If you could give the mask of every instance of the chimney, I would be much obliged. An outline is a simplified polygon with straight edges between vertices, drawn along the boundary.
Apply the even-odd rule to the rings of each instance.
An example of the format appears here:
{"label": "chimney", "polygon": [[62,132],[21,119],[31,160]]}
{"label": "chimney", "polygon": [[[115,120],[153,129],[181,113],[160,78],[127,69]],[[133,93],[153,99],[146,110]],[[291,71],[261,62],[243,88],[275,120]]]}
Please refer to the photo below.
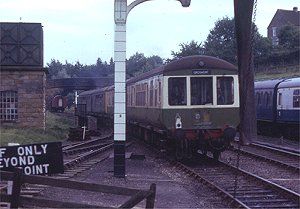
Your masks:
{"label": "chimney", "polygon": [[298,7],[293,7],[293,11],[296,12],[298,12]]}

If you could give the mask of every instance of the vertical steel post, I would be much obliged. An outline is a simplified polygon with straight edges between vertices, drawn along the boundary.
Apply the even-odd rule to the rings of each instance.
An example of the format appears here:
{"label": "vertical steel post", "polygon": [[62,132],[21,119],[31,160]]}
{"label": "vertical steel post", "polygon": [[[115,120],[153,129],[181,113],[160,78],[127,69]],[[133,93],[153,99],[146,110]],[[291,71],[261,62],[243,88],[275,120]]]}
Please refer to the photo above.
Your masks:
{"label": "vertical steel post", "polygon": [[238,61],[239,79],[240,101],[240,141],[244,143],[245,145],[251,143],[251,140],[256,139],[257,135],[256,122],[256,114],[254,94],[254,72],[252,63],[252,38],[251,34],[252,24],[252,16],[253,10],[254,0],[242,1],[238,0],[234,0],[235,29],[237,42],[237,53]]}
{"label": "vertical steel post", "polygon": [[[114,5],[115,36],[114,41],[114,50],[115,74],[114,83],[115,87],[114,92],[114,176],[119,177],[125,177],[125,153],[126,131],[126,21],[128,13],[137,5],[150,0],[134,0],[131,4],[127,6],[127,0],[115,0]],[[178,0],[182,5],[184,7],[189,7],[191,0]]]}
{"label": "vertical steel post", "polygon": [[115,64],[114,85],[114,133],[114,176],[119,177],[125,177],[125,152],[126,130],[126,28],[127,6],[127,0],[115,0],[114,11],[115,28],[114,47],[114,60]]}

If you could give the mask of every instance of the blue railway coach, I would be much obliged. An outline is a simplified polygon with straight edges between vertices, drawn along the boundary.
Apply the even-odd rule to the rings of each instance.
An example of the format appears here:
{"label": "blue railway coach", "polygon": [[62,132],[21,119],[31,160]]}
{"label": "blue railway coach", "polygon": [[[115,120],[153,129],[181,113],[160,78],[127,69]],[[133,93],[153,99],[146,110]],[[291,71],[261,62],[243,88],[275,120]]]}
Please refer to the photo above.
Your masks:
{"label": "blue railway coach", "polygon": [[285,136],[283,137],[299,140],[299,129],[300,107],[300,77],[295,78],[261,81],[255,82],[255,90],[256,104],[258,127],[258,132],[264,134],[279,136]]}

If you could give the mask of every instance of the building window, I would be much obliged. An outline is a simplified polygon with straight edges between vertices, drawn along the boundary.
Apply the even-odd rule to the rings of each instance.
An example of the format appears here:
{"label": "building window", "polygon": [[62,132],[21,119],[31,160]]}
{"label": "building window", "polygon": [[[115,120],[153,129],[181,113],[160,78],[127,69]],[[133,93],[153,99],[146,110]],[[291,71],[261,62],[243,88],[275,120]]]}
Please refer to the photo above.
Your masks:
{"label": "building window", "polygon": [[0,119],[4,121],[13,121],[18,119],[18,96],[16,91],[1,91],[0,98]]}
{"label": "building window", "polygon": [[277,28],[276,27],[272,27],[272,42],[273,46],[276,45],[278,45],[279,41],[279,40],[277,36]]}

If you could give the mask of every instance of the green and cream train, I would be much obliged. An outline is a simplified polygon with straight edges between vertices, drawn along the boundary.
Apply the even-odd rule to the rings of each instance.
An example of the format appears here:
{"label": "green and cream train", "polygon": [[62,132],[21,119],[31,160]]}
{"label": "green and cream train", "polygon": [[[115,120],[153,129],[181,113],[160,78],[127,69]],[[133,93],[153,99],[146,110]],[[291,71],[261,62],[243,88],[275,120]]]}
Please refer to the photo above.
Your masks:
{"label": "green and cream train", "polygon": [[[130,79],[126,81],[127,107],[127,132],[152,143],[160,147],[165,150],[173,151],[178,159],[187,158],[191,158],[198,153],[203,153],[212,152],[215,159],[219,158],[220,153],[226,149],[234,138],[236,133],[236,128],[239,123],[239,98],[238,75],[237,68],[233,65],[221,59],[208,56],[196,55],[181,58]],[[94,117],[98,127],[113,123],[114,88],[113,86],[87,91],[81,93],[78,98],[78,106],[77,114],[79,117],[79,122],[84,123],[87,117]]]}

